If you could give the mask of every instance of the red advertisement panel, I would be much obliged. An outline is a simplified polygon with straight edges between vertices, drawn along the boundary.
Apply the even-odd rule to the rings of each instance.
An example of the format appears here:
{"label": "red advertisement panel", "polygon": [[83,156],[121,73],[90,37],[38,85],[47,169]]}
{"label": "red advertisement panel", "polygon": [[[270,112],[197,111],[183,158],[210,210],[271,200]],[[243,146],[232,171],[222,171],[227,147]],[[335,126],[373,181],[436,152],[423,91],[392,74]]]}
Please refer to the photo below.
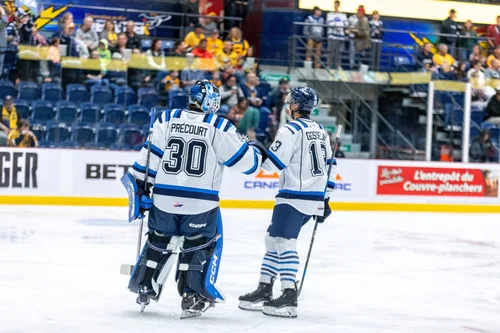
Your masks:
{"label": "red advertisement panel", "polygon": [[494,197],[498,197],[498,179],[490,170],[474,169],[445,168],[423,167],[388,166],[378,166],[377,183],[377,195],[394,195],[433,196]]}

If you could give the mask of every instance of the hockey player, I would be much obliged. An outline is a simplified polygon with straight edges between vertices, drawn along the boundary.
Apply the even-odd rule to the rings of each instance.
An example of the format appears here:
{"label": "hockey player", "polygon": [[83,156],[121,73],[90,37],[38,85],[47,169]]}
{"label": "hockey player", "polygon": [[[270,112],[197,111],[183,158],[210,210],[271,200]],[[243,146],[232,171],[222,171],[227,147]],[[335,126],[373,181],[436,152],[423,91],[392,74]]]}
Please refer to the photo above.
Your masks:
{"label": "hockey player", "polygon": [[[333,168],[327,185],[327,162],[332,156],[328,134],[322,126],[309,119],[310,112],[318,105],[318,96],[312,88],[300,87],[292,90],[286,98],[285,102],[288,106],[294,120],[282,126],[268,152],[268,158],[263,165],[263,169],[274,172],[280,172],[279,193],[277,194],[271,222],[265,237],[266,250],[261,267],[259,284],[257,290],[240,297],[239,308],[246,310],[262,310],[266,315],[296,318],[297,314],[297,297],[296,276],[299,266],[299,259],[297,251],[297,239],[302,226],[313,216],[321,223],[330,215],[329,193],[334,187],[336,172]],[[283,294],[279,298],[272,299],[273,282],[279,274]]]}
{"label": "hockey player", "polygon": [[[131,196],[137,198],[142,213],[149,209],[147,241],[131,275],[129,289],[138,295],[137,302],[143,307],[153,300],[158,300],[170,270],[175,264],[179,252],[180,258],[176,276],[179,293],[182,297],[181,305],[183,312],[181,318],[197,316],[218,301],[224,301],[224,295],[215,287],[222,249],[222,225],[219,208],[219,191],[225,166],[246,174],[252,174],[258,171],[266,151],[261,144],[246,141],[239,136],[231,122],[214,114],[220,107],[220,96],[216,87],[207,80],[195,82],[189,93],[189,109],[165,111],[155,123],[153,128],[149,166],[146,170],[148,141],[144,146],[137,161],[133,165],[131,174],[126,175],[136,192]],[[143,191],[146,172],[148,189]]]}

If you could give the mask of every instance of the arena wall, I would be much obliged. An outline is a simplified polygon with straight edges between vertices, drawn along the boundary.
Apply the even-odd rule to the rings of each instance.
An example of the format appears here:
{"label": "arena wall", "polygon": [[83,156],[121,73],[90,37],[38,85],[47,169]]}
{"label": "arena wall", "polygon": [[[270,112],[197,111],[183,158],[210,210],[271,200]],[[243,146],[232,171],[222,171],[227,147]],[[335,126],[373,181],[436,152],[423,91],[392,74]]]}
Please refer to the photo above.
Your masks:
{"label": "arena wall", "polygon": [[[338,163],[337,187],[331,200],[332,208],[337,210],[392,211],[492,212],[500,213],[500,202],[498,190],[498,180],[500,173],[500,165],[494,164],[431,163],[406,161],[366,160],[341,159]],[[126,192],[118,179],[130,168],[138,153],[132,152],[50,149],[20,149],[0,148],[0,204],[74,205],[105,206],[127,206]],[[273,200],[278,188],[278,175],[262,171],[257,176],[245,176],[226,169],[220,195],[222,208],[272,208]]]}

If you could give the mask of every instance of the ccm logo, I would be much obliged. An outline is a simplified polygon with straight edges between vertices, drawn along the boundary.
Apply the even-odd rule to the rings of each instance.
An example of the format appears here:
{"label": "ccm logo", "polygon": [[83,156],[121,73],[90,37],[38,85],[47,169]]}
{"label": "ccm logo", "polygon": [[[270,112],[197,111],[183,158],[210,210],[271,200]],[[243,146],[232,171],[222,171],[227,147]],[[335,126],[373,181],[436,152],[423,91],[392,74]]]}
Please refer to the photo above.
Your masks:
{"label": "ccm logo", "polygon": [[213,258],[215,260],[213,260],[211,268],[210,281],[211,284],[215,284],[215,280],[217,271],[217,266],[219,258],[214,253]]}
{"label": "ccm logo", "polygon": [[207,224],[206,223],[204,224],[195,224],[191,223],[190,222],[189,227],[193,228],[197,228],[197,229],[201,228],[206,227]]}

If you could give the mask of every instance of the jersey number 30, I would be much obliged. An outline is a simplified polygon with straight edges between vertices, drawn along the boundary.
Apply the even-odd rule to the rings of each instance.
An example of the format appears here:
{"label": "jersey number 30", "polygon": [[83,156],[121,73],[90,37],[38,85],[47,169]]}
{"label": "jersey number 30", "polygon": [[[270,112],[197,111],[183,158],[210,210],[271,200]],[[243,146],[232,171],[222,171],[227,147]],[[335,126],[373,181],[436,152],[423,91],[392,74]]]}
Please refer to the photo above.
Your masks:
{"label": "jersey number 30", "polygon": [[187,142],[178,137],[173,137],[169,139],[166,148],[170,155],[163,163],[163,169],[165,173],[177,175],[183,170],[188,176],[201,177],[205,172],[207,149],[208,148],[206,142],[199,140],[193,139]]}

